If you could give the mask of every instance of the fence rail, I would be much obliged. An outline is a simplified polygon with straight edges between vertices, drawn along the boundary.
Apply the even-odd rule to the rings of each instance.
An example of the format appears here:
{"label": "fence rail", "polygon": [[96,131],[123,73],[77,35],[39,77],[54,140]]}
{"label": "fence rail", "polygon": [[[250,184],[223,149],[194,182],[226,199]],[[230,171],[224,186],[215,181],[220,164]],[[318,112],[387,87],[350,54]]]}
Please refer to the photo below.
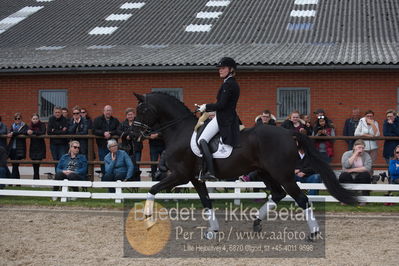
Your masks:
{"label": "fence rail", "polygon": [[[66,180],[42,180],[20,179],[1,179],[0,184],[27,186],[17,190],[8,187],[0,190],[0,195],[7,196],[53,197],[60,197],[62,202],[66,202],[68,198],[114,199],[116,203],[121,203],[123,199],[130,199],[143,200],[147,198],[147,193],[133,193],[123,191],[123,188],[149,188],[158,182],[146,182],[142,181],[138,182],[123,182],[119,181],[113,182],[72,181]],[[247,189],[260,188],[266,188],[263,182],[245,182],[238,181],[234,182],[206,182],[208,188],[227,188],[234,189],[233,192],[227,192],[209,193],[211,199],[234,199],[235,204],[239,204],[241,199],[253,199],[266,198],[266,192],[248,192]],[[343,184],[344,187],[350,190],[389,191],[399,191],[399,185],[391,184]],[[387,203],[399,203],[399,196],[362,196],[358,198],[362,202]],[[194,192],[188,193],[160,193],[156,195],[156,199],[199,199],[198,193]],[[68,187],[103,188],[115,188],[115,193],[99,192],[78,192],[68,191]],[[337,202],[337,200],[329,195],[320,195],[316,196],[308,196],[312,202]],[[321,183],[313,184],[297,183],[301,189],[311,189],[326,190],[325,185]],[[54,191],[34,190],[28,186],[48,187],[57,186],[62,187],[61,191]],[[178,186],[178,188],[193,188],[191,182],[185,185]],[[291,197],[287,196],[283,201],[294,201]]]}

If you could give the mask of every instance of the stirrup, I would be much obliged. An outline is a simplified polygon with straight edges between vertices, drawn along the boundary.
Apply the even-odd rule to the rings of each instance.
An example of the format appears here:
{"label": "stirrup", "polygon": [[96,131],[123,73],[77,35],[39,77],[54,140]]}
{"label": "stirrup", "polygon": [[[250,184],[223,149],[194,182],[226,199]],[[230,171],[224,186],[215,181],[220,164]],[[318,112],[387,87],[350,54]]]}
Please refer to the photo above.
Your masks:
{"label": "stirrup", "polygon": [[199,179],[199,180],[203,182],[208,181],[218,181],[218,180],[212,173],[208,172],[207,171],[204,175],[200,174]]}

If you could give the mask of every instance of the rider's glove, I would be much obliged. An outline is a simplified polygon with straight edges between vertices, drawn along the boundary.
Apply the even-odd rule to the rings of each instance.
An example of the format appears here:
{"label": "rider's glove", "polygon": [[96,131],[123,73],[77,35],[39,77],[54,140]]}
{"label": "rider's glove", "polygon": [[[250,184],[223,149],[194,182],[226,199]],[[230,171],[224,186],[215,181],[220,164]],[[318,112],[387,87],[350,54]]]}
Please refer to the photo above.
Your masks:
{"label": "rider's glove", "polygon": [[206,108],[206,104],[201,104],[203,105],[200,105],[198,110],[202,113],[203,112],[205,112]]}

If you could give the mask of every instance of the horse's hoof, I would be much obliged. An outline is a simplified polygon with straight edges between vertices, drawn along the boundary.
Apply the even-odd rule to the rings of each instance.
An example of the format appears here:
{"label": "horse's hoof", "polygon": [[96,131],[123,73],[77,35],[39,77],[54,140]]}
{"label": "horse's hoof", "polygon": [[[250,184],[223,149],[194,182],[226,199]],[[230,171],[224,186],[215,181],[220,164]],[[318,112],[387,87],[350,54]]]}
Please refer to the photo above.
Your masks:
{"label": "horse's hoof", "polygon": [[262,230],[262,226],[261,221],[260,219],[256,219],[253,224],[253,231],[256,232],[261,232]]}
{"label": "horse's hoof", "polygon": [[215,239],[218,232],[219,231],[208,231],[204,233],[204,238],[208,240],[210,240]]}
{"label": "horse's hoof", "polygon": [[154,226],[156,222],[155,221],[152,217],[148,217],[144,220],[145,228],[148,230]]}
{"label": "horse's hoof", "polygon": [[321,234],[318,230],[317,232],[311,233],[310,234],[307,238],[306,240],[309,242],[314,242],[318,239],[321,238]]}

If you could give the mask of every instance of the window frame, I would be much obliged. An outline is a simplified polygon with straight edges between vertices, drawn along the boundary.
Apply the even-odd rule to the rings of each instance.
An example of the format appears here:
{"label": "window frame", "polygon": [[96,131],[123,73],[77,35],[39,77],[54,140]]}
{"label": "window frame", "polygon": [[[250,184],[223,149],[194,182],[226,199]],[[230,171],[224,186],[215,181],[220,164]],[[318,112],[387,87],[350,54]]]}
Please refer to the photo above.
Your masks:
{"label": "window frame", "polygon": [[277,89],[277,104],[276,102],[277,108],[276,113],[276,117],[278,121],[282,121],[286,120],[286,116],[282,116],[280,112],[280,107],[283,103],[280,94],[281,91],[306,91],[306,103],[307,113],[303,112],[299,107],[292,108],[291,112],[296,110],[300,112],[302,114],[310,115],[311,109],[310,111],[311,105],[311,91],[309,87],[280,87],[278,88]]}
{"label": "window frame", "polygon": [[68,107],[68,89],[40,89],[38,92],[38,112],[41,121],[46,122],[48,121],[49,117],[51,117],[52,113],[47,117],[43,116],[43,115],[41,112],[42,103],[41,100],[42,97],[41,96],[43,92],[63,92],[65,96],[65,106],[59,105],[63,108],[64,107]]}

